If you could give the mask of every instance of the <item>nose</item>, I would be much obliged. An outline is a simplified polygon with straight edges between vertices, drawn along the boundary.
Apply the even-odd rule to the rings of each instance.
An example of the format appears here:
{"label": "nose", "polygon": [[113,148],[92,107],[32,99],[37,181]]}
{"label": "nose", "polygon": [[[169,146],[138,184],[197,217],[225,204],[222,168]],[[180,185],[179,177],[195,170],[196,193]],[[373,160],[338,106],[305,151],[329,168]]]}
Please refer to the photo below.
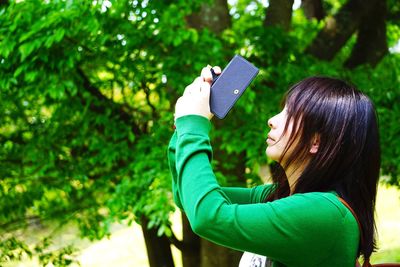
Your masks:
{"label": "nose", "polygon": [[275,127],[274,126],[272,119],[271,117],[269,120],[268,118],[268,126],[271,128]]}

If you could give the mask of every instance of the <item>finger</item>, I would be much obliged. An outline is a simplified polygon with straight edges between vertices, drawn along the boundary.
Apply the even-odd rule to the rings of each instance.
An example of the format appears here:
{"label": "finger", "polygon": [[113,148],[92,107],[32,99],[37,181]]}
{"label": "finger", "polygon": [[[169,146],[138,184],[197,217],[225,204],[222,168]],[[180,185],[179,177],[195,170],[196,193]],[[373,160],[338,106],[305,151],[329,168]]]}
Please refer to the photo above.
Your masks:
{"label": "finger", "polygon": [[200,84],[204,81],[202,77],[197,77],[191,84],[186,87],[183,94],[184,96],[189,95],[196,91],[200,91]]}
{"label": "finger", "polygon": [[209,98],[210,94],[210,84],[207,82],[202,82],[201,86],[201,90],[200,92],[202,97]]}
{"label": "finger", "polygon": [[187,86],[186,87],[183,93],[183,96],[189,95],[190,93],[192,84],[191,84]]}
{"label": "finger", "polygon": [[190,93],[192,94],[199,93],[201,90],[201,85],[204,81],[203,77],[199,76],[201,77],[197,77],[191,85]]}
{"label": "finger", "polygon": [[211,66],[206,66],[208,67],[203,68],[201,72],[201,76],[205,79],[203,80],[207,82],[212,82],[213,78],[210,70]]}
{"label": "finger", "polygon": [[183,92],[183,96],[187,96],[193,94],[194,91],[196,91],[196,88],[198,83],[193,83],[189,85],[185,88],[184,94]]}
{"label": "finger", "polygon": [[214,70],[215,74],[219,75],[220,73],[221,75],[221,71],[222,72],[220,67],[218,66],[214,66],[212,69]]}
{"label": "finger", "polygon": [[205,79],[201,76],[198,77],[197,76],[195,80],[194,80],[193,84],[197,84],[197,85],[201,84],[204,80]]}

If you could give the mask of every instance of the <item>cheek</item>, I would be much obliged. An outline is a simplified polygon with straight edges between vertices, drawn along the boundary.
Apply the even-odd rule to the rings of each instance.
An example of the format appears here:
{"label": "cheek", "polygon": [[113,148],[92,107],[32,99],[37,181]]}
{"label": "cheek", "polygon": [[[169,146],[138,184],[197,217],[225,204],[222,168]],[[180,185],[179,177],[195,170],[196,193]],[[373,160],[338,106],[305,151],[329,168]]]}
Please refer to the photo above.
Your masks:
{"label": "cheek", "polygon": [[266,150],[266,154],[268,158],[272,159],[270,160],[278,161],[280,158],[282,152],[281,149],[277,143],[276,145],[268,146],[267,146]]}
{"label": "cheek", "polygon": [[[287,136],[285,135],[276,143],[272,145],[268,145],[266,149],[266,154],[269,158],[273,160],[278,161],[280,160],[284,150],[285,150],[288,140]],[[289,150],[287,153],[291,152],[290,151],[290,148]]]}

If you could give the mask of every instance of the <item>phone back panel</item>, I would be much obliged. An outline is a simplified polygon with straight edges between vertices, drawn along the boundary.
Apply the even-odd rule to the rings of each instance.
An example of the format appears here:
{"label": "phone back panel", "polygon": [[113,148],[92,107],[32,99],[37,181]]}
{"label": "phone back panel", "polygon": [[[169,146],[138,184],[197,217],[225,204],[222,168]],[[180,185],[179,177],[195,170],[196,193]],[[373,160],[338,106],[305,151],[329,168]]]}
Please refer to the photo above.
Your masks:
{"label": "phone back panel", "polygon": [[236,54],[213,83],[211,87],[210,104],[211,111],[216,117],[223,119],[243,93],[251,82],[259,72],[259,69],[242,57]]}

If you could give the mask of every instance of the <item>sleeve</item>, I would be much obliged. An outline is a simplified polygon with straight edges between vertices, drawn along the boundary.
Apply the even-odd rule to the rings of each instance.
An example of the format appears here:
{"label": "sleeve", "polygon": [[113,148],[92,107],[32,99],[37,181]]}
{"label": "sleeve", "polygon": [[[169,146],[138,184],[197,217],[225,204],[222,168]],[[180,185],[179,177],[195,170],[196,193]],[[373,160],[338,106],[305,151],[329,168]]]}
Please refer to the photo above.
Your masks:
{"label": "sleeve", "polygon": [[[176,179],[177,193],[181,198],[181,202],[194,232],[206,239],[218,244],[238,250],[251,252],[267,256],[272,259],[288,265],[293,264],[295,258],[297,265],[300,259],[312,258],[317,261],[326,256],[335,242],[332,233],[339,230],[335,228],[338,223],[330,223],[337,221],[337,214],[324,208],[321,200],[311,201],[300,194],[267,203],[243,204],[232,204],[225,191],[218,185],[211,167],[212,151],[208,134],[212,125],[207,119],[200,116],[188,115],[177,119],[176,124],[177,133],[176,152]],[[233,199],[242,202],[248,200],[248,196]],[[318,211],[317,216],[314,211]]]}
{"label": "sleeve", "polygon": [[176,131],[175,131],[172,136],[169,143],[168,148],[168,154],[167,152],[169,168],[171,174],[172,180],[172,186],[173,198],[176,205],[181,209],[183,209],[182,205],[181,204],[180,197],[177,188],[177,183],[176,185],[177,179],[177,174],[175,161],[176,143],[177,139],[177,135]]}
{"label": "sleeve", "polygon": [[222,190],[230,200],[232,203],[239,204],[247,204],[264,202],[264,201],[268,195],[272,192],[273,186],[272,184],[265,184],[267,185],[262,185],[251,188],[237,187],[223,187],[221,188]]}
{"label": "sleeve", "polygon": [[[267,185],[262,185],[251,188],[239,187],[221,187],[222,190],[232,203],[241,204],[246,204],[263,202],[272,189],[272,184],[265,184]],[[177,133],[175,130],[169,142],[167,155],[168,157],[169,169],[171,174],[172,180],[172,187],[173,197],[174,201],[179,208],[183,209],[181,204],[176,182],[177,182],[177,175],[175,159],[177,137]]]}

